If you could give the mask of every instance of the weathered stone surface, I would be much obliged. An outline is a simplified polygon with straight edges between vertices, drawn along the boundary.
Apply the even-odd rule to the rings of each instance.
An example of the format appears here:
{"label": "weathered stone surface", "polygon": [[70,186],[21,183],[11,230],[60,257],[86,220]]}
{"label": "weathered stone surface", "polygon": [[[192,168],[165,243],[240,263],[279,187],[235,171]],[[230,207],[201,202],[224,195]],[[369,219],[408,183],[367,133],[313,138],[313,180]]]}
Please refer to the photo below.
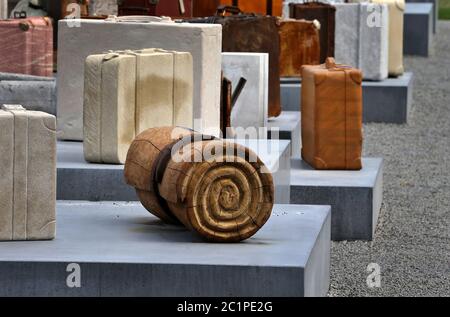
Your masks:
{"label": "weathered stone surface", "polygon": [[0,122],[2,129],[0,140],[0,147],[2,155],[0,162],[0,185],[1,189],[0,194],[0,240],[39,240],[54,239],[56,223],[55,215],[56,185],[56,121],[54,116],[42,112],[26,111],[17,107],[4,106],[0,113]]}
{"label": "weathered stone surface", "polygon": [[[104,53],[109,50],[119,50],[140,49],[154,47],[191,53],[193,58],[194,72],[194,118],[201,119],[202,126],[195,129],[210,134],[218,134],[220,119],[219,107],[220,99],[221,49],[221,26],[208,24],[173,23],[153,22],[147,23],[88,20],[59,20],[58,77],[58,126],[61,131],[60,139],[73,140],[82,140],[82,117],[84,61],[88,55]],[[75,23],[80,23],[78,28]]]}
{"label": "weathered stone surface", "polygon": [[389,12],[386,4],[356,3],[347,3],[343,4],[335,4],[336,8],[336,26],[335,57],[338,62],[358,68],[362,70],[364,79],[373,80],[382,80],[388,77],[388,36]]}
{"label": "weathered stone surface", "polygon": [[4,81],[0,75],[0,104],[21,104],[29,110],[42,111],[56,116],[56,79],[46,80],[22,80],[19,78],[15,78],[14,73],[10,77],[4,76],[7,78],[11,78],[11,80],[5,79]]}

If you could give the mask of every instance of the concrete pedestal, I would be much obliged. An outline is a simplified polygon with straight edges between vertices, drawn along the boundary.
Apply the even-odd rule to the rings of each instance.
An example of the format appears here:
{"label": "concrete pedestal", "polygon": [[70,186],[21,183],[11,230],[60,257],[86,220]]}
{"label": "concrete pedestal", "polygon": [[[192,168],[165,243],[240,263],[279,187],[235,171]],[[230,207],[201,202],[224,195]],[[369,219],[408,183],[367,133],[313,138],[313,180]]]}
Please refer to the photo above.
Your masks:
{"label": "concrete pedestal", "polygon": [[345,240],[372,240],[382,202],[383,184],[383,160],[379,158],[364,158],[363,163],[363,169],[359,171],[321,171],[315,170],[301,160],[293,160],[291,164],[291,204],[315,204],[332,206],[332,240],[336,241]]}
{"label": "concrete pedestal", "polygon": [[407,3],[405,8],[404,33],[404,55],[415,55],[428,57],[432,47],[434,15],[433,7],[433,3]]}
{"label": "concrete pedestal", "polygon": [[433,4],[433,32],[435,35],[437,28],[437,23],[439,16],[439,0],[406,0],[406,3],[429,3]]}
{"label": "concrete pedestal", "polygon": [[[269,221],[255,236],[242,243],[234,244],[213,244],[204,242],[193,233],[183,228],[164,224],[150,214],[137,203],[80,203],[59,202],[58,207],[58,235],[54,241],[13,243],[0,243],[0,296],[223,296],[261,297],[268,296],[325,296],[329,287],[330,265],[330,206],[276,205]],[[81,287],[69,287],[66,281],[77,282],[78,275]]]}
{"label": "concrete pedestal", "polygon": [[[363,122],[367,123],[372,122],[391,123],[400,124],[407,123],[412,104],[413,77],[412,73],[408,72],[397,78],[391,78],[381,81],[363,81]],[[285,111],[300,110],[301,96],[301,83],[300,79],[282,79],[281,90],[282,105]]]}
{"label": "concrete pedestal", "polygon": [[[291,153],[293,158],[301,158],[301,115],[300,111],[283,111],[279,117],[274,118],[270,118],[268,122],[268,135],[269,139],[276,138],[278,132],[278,138],[284,140],[291,140]],[[274,133],[272,133],[273,128],[278,130]]]}
{"label": "concrete pedestal", "polygon": [[[100,164],[94,164],[86,162],[83,155],[83,144],[80,142],[65,142],[59,141],[57,147],[57,200],[64,200],[110,201],[138,201],[134,188],[126,184],[123,175],[124,165]],[[290,193],[289,189],[290,179],[290,142],[285,140],[232,140],[245,145],[255,151],[273,174],[275,189],[275,199],[276,203],[289,203],[290,199]]]}

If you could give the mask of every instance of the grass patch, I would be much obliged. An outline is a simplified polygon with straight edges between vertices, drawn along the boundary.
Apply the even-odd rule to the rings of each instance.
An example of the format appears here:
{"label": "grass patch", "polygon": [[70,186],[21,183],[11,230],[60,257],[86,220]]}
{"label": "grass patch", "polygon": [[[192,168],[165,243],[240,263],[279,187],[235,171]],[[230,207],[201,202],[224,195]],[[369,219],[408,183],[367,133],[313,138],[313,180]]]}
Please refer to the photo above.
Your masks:
{"label": "grass patch", "polygon": [[440,8],[439,11],[439,19],[442,20],[450,20],[450,8]]}
{"label": "grass patch", "polygon": [[450,0],[440,0],[439,3],[439,19],[445,20],[449,20],[450,18]]}

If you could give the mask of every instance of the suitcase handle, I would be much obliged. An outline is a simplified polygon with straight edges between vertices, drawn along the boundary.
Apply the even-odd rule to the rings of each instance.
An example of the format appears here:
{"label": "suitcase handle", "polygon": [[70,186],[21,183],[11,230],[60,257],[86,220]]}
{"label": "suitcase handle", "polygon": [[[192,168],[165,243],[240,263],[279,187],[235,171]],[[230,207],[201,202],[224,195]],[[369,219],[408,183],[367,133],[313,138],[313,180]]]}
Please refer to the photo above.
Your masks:
{"label": "suitcase handle", "polygon": [[218,16],[224,16],[228,13],[230,13],[233,15],[237,15],[242,13],[242,12],[238,7],[234,6],[229,6],[223,5],[218,7],[215,15]]}
{"label": "suitcase handle", "polygon": [[332,57],[328,57],[327,59],[326,57],[325,65],[327,69],[331,69],[336,68],[336,63],[334,58]]}
{"label": "suitcase handle", "polygon": [[161,22],[166,23],[170,23],[175,22],[169,17],[145,16],[121,16],[119,17],[114,15],[110,15],[105,21],[122,22],[129,22],[144,23]]}

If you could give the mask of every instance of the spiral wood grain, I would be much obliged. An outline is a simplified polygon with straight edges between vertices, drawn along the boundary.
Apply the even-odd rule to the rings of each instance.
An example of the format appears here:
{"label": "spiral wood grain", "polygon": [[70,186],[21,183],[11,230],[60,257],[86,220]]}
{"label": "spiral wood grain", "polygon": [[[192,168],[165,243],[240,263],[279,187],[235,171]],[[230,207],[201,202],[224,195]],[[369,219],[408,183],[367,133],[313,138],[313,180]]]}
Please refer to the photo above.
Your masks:
{"label": "spiral wood grain", "polygon": [[[263,226],[270,216],[273,207],[274,193],[272,176],[257,156],[250,150],[240,145],[217,139],[205,140],[199,135],[189,130],[171,127],[150,129],[139,135],[133,143],[129,151],[125,168],[125,176],[127,183],[135,187],[142,203],[150,212],[165,221],[174,223],[179,222],[209,240],[219,242],[237,242],[251,237]],[[198,140],[190,140],[192,136],[196,136]],[[173,132],[177,135],[174,139]]]}

